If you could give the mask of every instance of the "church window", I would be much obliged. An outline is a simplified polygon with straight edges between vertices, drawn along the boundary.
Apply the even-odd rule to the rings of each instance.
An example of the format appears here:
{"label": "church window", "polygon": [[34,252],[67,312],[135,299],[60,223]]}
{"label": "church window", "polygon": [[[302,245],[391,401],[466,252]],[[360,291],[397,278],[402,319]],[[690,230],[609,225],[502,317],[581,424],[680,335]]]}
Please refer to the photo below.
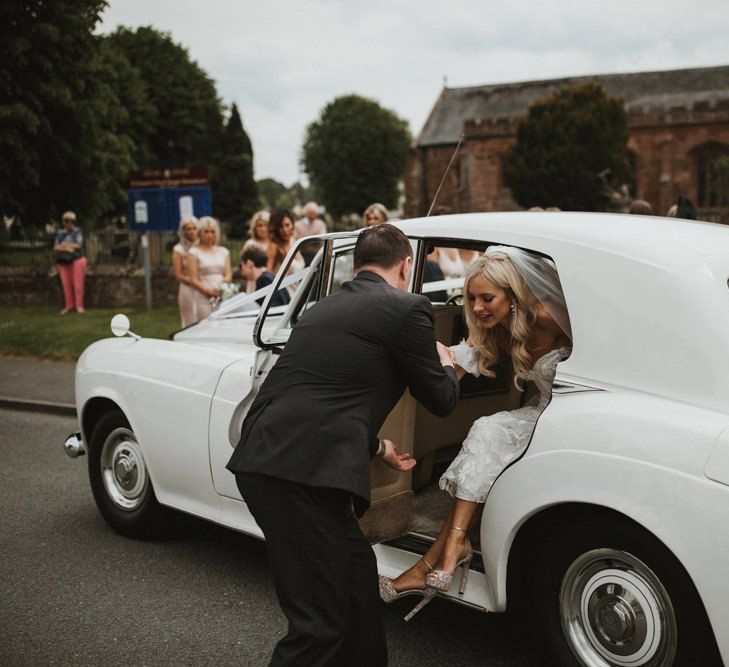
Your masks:
{"label": "church window", "polygon": [[697,199],[699,208],[720,208],[729,206],[729,147],[714,142],[703,147],[696,152],[697,166]]}

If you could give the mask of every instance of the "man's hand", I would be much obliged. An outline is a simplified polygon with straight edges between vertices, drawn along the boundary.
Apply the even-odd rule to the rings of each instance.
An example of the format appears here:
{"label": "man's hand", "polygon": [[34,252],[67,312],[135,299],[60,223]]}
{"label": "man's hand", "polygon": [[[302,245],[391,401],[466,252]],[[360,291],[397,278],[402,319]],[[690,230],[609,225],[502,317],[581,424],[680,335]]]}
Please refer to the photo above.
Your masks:
{"label": "man's hand", "polygon": [[440,342],[436,340],[436,348],[442,365],[454,367],[455,365],[455,356],[453,352],[446,346]]}
{"label": "man's hand", "polygon": [[400,472],[406,472],[410,470],[416,465],[416,461],[409,453],[401,454],[401,455],[397,453],[397,449],[393,442],[383,438],[383,442],[385,445],[385,452],[381,457],[384,463],[389,467]]}

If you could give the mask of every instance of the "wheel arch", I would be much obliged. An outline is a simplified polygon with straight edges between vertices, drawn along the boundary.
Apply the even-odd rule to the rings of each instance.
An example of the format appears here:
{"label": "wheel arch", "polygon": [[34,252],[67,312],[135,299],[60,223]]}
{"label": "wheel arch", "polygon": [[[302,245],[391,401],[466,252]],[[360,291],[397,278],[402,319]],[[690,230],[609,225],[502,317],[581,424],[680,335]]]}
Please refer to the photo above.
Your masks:
{"label": "wheel arch", "polygon": [[97,396],[90,399],[84,404],[81,415],[81,427],[84,440],[88,445],[94,429],[103,416],[113,411],[118,411],[122,413],[128,421],[130,420],[120,405],[109,397]]}
{"label": "wheel arch", "polygon": [[519,614],[527,609],[528,599],[527,585],[529,568],[538,567],[535,554],[537,544],[547,539],[551,531],[558,526],[575,525],[576,530],[580,523],[587,521],[596,523],[613,522],[617,525],[629,526],[662,547],[693,588],[705,620],[713,636],[713,645],[712,650],[719,651],[716,640],[718,628],[709,616],[699,588],[689,570],[674,551],[658,536],[644,525],[622,512],[606,506],[587,502],[564,502],[547,507],[529,517],[519,528],[512,542],[508,558],[506,576],[506,597],[509,610],[515,609]]}
{"label": "wheel arch", "polygon": [[507,601],[512,600],[519,604],[523,599],[523,591],[520,586],[524,579],[520,575],[525,567],[529,567],[535,545],[549,533],[550,529],[558,525],[588,520],[596,522],[608,521],[630,525],[659,543],[671,556],[692,584],[700,600],[701,596],[697,585],[686,566],[668,545],[652,531],[631,517],[617,510],[598,504],[582,502],[565,502],[547,507],[529,517],[519,528],[513,540],[508,556],[506,578],[506,589]]}
{"label": "wheel arch", "polygon": [[[629,523],[643,530],[654,538],[658,539],[653,533],[628,516],[614,509],[594,503],[578,502],[563,502],[546,507],[528,517],[517,530],[509,550],[506,572],[507,605],[509,600],[518,600],[523,596],[520,588],[522,568],[529,566],[534,545],[547,535],[552,527],[577,519],[583,520],[588,517],[597,520],[611,520]],[[661,540],[661,544],[669,550]]]}

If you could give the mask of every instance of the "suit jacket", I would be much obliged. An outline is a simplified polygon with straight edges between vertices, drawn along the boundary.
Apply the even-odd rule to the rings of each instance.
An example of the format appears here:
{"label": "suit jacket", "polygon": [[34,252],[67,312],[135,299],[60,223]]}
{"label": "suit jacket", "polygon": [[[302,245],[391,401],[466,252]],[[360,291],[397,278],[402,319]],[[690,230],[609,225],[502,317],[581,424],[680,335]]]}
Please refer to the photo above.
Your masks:
{"label": "suit jacket", "polygon": [[341,290],[311,307],[295,326],[281,356],[263,383],[242,425],[241,438],[227,466],[230,471],[258,473],[312,486],[343,489],[353,494],[357,513],[361,515],[370,503],[369,463],[378,446],[377,433],[407,386],[413,396],[435,415],[446,416],[454,409],[459,395],[459,385],[453,368],[441,366],[435,345],[433,308],[427,298],[394,289],[375,273],[361,272],[355,279],[344,284]]}
{"label": "suit jacket", "polygon": [[[270,306],[272,307],[290,304],[290,296],[286,289],[280,289],[271,297]],[[273,282],[275,278],[275,274],[267,271],[261,274],[256,281],[255,285],[256,291],[267,286]],[[261,305],[263,304],[264,298],[261,298],[256,301]]]}

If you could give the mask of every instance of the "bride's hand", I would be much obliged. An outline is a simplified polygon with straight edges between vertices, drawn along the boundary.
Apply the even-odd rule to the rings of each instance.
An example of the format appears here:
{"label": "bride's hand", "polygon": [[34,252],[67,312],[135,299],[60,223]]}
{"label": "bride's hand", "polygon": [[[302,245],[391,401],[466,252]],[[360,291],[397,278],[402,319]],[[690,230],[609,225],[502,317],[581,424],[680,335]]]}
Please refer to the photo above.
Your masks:
{"label": "bride's hand", "polygon": [[416,461],[409,453],[401,454],[397,454],[397,448],[391,440],[383,439],[386,449],[382,457],[383,462],[389,467],[400,472],[406,472],[410,470],[416,465]]}
{"label": "bride's hand", "polygon": [[436,341],[436,347],[442,366],[449,366],[453,367],[455,364],[455,356],[452,350],[451,350],[441,342]]}

